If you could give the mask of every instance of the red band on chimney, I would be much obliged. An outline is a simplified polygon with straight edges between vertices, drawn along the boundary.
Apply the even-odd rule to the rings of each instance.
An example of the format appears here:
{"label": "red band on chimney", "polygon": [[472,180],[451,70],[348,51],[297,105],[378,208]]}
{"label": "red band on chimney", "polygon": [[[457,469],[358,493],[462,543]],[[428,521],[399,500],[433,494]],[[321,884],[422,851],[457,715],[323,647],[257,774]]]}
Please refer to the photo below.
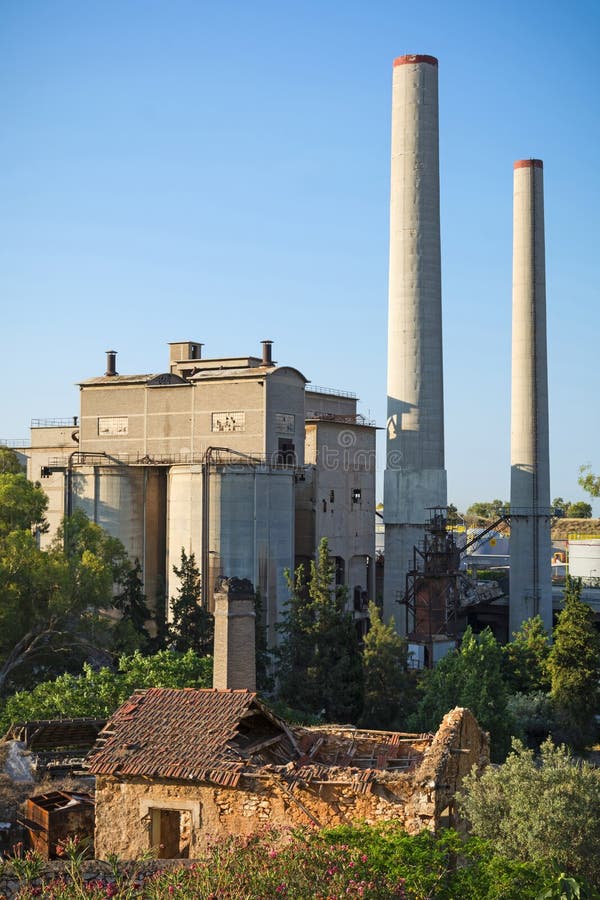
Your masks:
{"label": "red band on chimney", "polygon": [[536,159],[527,159],[515,161],[514,165],[514,169],[523,168],[543,168],[543,164],[542,160]]}
{"label": "red band on chimney", "polygon": [[428,55],[415,55],[409,54],[394,59],[393,63],[393,67],[410,64],[427,63],[433,66],[437,67],[439,61],[435,57]]}

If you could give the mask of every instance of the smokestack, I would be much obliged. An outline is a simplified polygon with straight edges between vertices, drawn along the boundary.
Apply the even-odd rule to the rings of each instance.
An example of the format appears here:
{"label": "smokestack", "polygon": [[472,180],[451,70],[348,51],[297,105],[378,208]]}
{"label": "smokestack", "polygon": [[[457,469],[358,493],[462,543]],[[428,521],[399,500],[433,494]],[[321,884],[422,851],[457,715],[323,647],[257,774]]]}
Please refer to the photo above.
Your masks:
{"label": "smokestack", "polygon": [[222,578],[214,594],[215,607],[214,611],[213,688],[222,689],[243,689],[256,691],[255,634],[256,598],[252,583],[248,579],[230,578]]}
{"label": "smokestack", "polygon": [[262,340],[262,366],[272,366],[272,340]]}
{"label": "smokestack", "polygon": [[105,376],[114,376],[118,374],[116,370],[116,361],[117,351],[111,350],[106,351],[106,369]]}
{"label": "smokestack", "polygon": [[512,361],[511,448],[511,517],[509,627],[511,636],[526,619],[540,613],[547,630],[552,626],[549,445],[546,322],[545,258],[543,180],[543,164],[541,160],[530,159],[514,162]]}
{"label": "smokestack", "polygon": [[385,549],[384,619],[394,616],[399,632],[405,632],[405,614],[396,602],[406,591],[406,574],[413,566],[413,547],[423,542],[425,524],[430,520],[430,507],[446,506],[447,498],[444,446],[440,242],[438,102],[438,60],[428,55],[407,55],[393,60],[389,283],[387,453],[384,486]]}

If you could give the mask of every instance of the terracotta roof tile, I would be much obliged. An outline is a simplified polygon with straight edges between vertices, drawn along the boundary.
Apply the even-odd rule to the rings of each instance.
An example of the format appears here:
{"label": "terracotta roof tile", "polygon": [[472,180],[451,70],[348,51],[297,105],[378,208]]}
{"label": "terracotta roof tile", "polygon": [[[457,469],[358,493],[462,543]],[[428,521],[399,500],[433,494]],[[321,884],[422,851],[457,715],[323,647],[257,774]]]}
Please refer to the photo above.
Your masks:
{"label": "terracotta roof tile", "polygon": [[252,708],[263,711],[254,693],[248,691],[176,689],[153,688],[137,692],[119,708],[107,724],[87,758],[89,769],[93,774],[113,774],[147,776],[235,784],[247,763],[235,746],[240,718]]}

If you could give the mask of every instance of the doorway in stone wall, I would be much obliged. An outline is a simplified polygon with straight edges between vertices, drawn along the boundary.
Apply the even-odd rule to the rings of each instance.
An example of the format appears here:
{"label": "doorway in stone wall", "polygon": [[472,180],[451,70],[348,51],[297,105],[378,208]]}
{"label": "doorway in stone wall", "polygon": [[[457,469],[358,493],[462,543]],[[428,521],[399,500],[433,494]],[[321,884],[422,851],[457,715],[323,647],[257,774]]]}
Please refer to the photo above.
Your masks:
{"label": "doorway in stone wall", "polygon": [[157,854],[157,858],[168,859],[189,858],[191,835],[191,814],[189,810],[150,808],[151,845]]}

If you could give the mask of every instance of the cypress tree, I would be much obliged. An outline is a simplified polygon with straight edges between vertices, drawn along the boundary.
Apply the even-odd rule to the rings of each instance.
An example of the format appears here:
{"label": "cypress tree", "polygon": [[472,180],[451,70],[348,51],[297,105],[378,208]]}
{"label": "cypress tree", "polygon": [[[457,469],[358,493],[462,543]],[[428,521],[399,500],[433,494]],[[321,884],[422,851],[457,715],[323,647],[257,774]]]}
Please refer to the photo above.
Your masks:
{"label": "cypress tree", "polygon": [[559,616],[554,632],[554,642],[549,655],[548,665],[551,681],[551,694],[557,710],[567,729],[567,736],[575,745],[584,745],[593,738],[595,727],[594,717],[598,708],[600,669],[600,636],[594,625],[594,614],[590,607],[581,600],[581,580],[567,577],[564,595],[564,607]]}
{"label": "cypress tree", "polygon": [[180,567],[173,566],[174,573],[181,581],[176,597],[171,598],[171,620],[167,627],[168,638],[173,648],[181,653],[191,649],[200,654],[207,655],[212,653],[214,632],[214,617],[202,604],[202,589],[201,576],[192,552],[189,556],[182,547]]}
{"label": "cypress tree", "polygon": [[351,613],[347,609],[347,588],[334,585],[335,565],[329,554],[327,539],[323,539],[319,546],[316,560],[311,562],[310,575],[307,579],[302,565],[298,568],[293,576],[286,572],[290,596],[283,622],[277,627],[283,639],[277,653],[278,658],[279,698],[292,707],[310,714],[323,716],[327,721],[356,722],[363,705],[363,675],[359,642]]}

